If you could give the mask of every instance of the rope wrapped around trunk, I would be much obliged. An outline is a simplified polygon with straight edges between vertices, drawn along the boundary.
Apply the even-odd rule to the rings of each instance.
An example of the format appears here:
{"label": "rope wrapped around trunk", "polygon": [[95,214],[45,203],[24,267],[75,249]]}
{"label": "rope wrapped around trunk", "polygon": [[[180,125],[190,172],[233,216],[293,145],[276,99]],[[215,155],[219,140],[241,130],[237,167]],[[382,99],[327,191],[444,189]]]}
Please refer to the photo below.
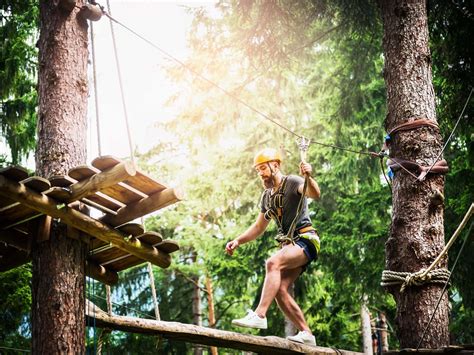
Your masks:
{"label": "rope wrapped around trunk", "polygon": [[407,160],[398,158],[390,158],[388,161],[388,166],[392,171],[396,171],[404,168],[409,171],[417,173],[418,175],[417,179],[420,181],[424,180],[429,171],[431,173],[444,174],[448,172],[449,168],[447,163],[445,159],[435,162],[430,171],[430,166],[424,166],[412,161]]}
{"label": "rope wrapped around trunk", "polygon": [[382,279],[381,286],[386,287],[398,285],[401,285],[400,292],[404,292],[407,286],[419,286],[424,284],[431,283],[444,284],[448,282],[450,277],[450,271],[445,268],[440,268],[425,273],[426,269],[421,269],[420,271],[412,273],[408,272],[399,272],[387,270],[384,270],[382,274]]}

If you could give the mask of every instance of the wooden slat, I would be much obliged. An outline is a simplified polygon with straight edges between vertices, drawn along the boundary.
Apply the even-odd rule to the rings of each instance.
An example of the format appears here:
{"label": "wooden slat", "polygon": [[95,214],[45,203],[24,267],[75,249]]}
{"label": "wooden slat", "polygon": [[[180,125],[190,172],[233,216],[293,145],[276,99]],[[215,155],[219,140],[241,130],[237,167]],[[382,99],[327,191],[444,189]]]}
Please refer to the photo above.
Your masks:
{"label": "wooden slat", "polygon": [[13,228],[5,230],[0,230],[0,241],[5,243],[9,246],[27,252],[30,250],[30,240],[31,240],[29,235],[18,230]]}
{"label": "wooden slat", "polygon": [[127,235],[130,235],[136,237],[142,235],[144,232],[144,228],[142,224],[134,223],[128,223],[116,228],[117,229],[121,232]]}
{"label": "wooden slat", "polygon": [[[152,178],[141,172],[137,171],[136,175],[127,178],[124,182],[132,187],[137,190],[142,192],[147,195],[150,195],[163,190],[167,187]],[[95,159],[92,163],[93,166],[101,170],[105,170],[122,162],[121,160],[115,157],[111,156],[103,156]]]}
{"label": "wooden slat", "polygon": [[170,254],[179,250],[179,245],[176,241],[170,240],[164,240],[160,243],[155,245],[156,248],[168,254]]}
{"label": "wooden slat", "polygon": [[95,279],[108,285],[115,285],[118,281],[118,274],[114,271],[106,268],[102,266],[96,264],[91,260],[86,260],[86,275]]}
{"label": "wooden slat", "polygon": [[167,188],[148,197],[134,203],[130,204],[118,211],[117,215],[107,215],[101,218],[102,221],[113,226],[117,226],[126,223],[172,204],[181,200],[182,196],[179,190],[171,188]]}
{"label": "wooden slat", "polygon": [[0,272],[6,271],[22,265],[26,263],[31,259],[29,253],[9,246],[5,246],[4,244],[0,243]]}
{"label": "wooden slat", "polygon": [[107,264],[107,267],[116,272],[118,272],[129,269],[130,268],[145,263],[145,261],[138,258],[134,256],[129,255],[119,259]]}
{"label": "wooden slat", "polygon": [[[11,167],[0,168],[0,175],[2,175],[9,179],[10,179],[14,181],[20,181],[25,179],[29,176],[27,170],[21,167],[17,166],[9,166]],[[3,197],[5,198],[0,199],[0,210],[1,210],[6,207],[11,206],[16,204],[16,201],[12,200],[7,197]]]}
{"label": "wooden slat", "polygon": [[[111,198],[110,197],[99,192],[96,193],[85,198],[83,200],[86,204],[90,201],[94,203],[95,204],[91,204],[91,206],[100,210],[106,213],[110,211],[116,212],[125,206],[125,205]],[[101,210],[101,206],[103,207]]]}
{"label": "wooden slat", "polygon": [[12,226],[26,221],[39,216],[43,214],[36,210],[29,208],[22,204],[18,204],[13,207],[0,212],[0,228],[6,229],[12,227]]}
{"label": "wooden slat", "polygon": [[28,178],[21,181],[19,182],[31,189],[32,189],[37,192],[43,192],[51,188],[51,184],[50,181],[44,178],[36,176],[33,176]]}
{"label": "wooden slat", "polygon": [[0,175],[2,175],[9,179],[17,182],[25,179],[28,178],[28,172],[25,168],[18,166],[8,166],[10,167],[0,168]]}
{"label": "wooden slat", "polygon": [[[111,260],[124,257],[131,254],[116,248],[108,248],[98,252],[91,251],[91,255],[90,258],[100,265],[105,265]],[[139,244],[141,243],[145,243],[152,246],[161,242],[162,238],[160,234],[155,232],[147,232],[135,238],[131,238],[129,242]]]}
{"label": "wooden slat", "polygon": [[93,176],[101,171],[93,167],[91,167],[87,165],[80,165],[69,170],[68,172],[68,176],[78,181],[79,182],[87,179]]}

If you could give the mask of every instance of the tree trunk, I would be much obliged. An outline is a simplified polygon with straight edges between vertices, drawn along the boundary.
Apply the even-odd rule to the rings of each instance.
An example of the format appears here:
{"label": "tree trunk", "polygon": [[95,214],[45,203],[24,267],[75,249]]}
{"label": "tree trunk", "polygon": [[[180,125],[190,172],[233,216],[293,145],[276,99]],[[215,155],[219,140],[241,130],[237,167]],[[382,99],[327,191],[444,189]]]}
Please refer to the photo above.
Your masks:
{"label": "tree trunk", "polygon": [[[384,76],[387,89],[387,98],[388,112],[385,124],[387,131],[404,122],[412,121],[416,118],[425,118],[436,121],[434,92],[432,84],[431,62],[428,41],[427,10],[425,1],[417,0],[406,0],[400,1],[380,0],[384,29],[383,43],[385,58]],[[443,208],[431,198],[436,190],[442,194],[444,189],[444,177],[440,175],[429,175],[424,182],[417,181],[409,174],[401,170],[396,172],[393,181],[393,212],[389,237],[386,243],[386,270],[415,272],[430,265],[444,246]],[[402,293],[395,287],[389,290],[394,295],[397,305],[396,325],[401,348],[416,347],[429,320],[441,291],[442,285],[426,284],[419,287],[409,287]],[[391,137],[390,156],[413,161],[423,165],[431,165],[442,148],[442,138],[438,132],[427,126],[414,130],[398,132]],[[444,295],[433,321],[420,347],[435,348],[449,344],[448,324],[448,297]],[[438,267],[446,267],[447,263],[446,257]]]}
{"label": "tree trunk", "polygon": [[[201,303],[201,297],[199,283],[199,276],[192,276],[193,284],[192,308],[193,314],[193,324],[197,326],[202,326]],[[194,355],[202,355],[203,351],[202,347],[198,344],[194,346]],[[194,265],[197,259],[197,253],[193,252],[192,259]]]}
{"label": "tree trunk", "polygon": [[[39,85],[38,144],[36,154],[37,175],[46,177],[58,174],[65,174],[72,167],[86,163],[87,58],[87,22],[77,17],[77,8],[70,13],[65,12],[55,5],[59,2],[41,0],[40,4]],[[40,354],[84,353],[85,338],[84,277],[86,247],[81,241],[66,237],[67,228],[54,220],[48,240],[34,242],[32,248],[33,271],[32,290],[32,352]],[[84,1],[78,1],[78,6]]]}

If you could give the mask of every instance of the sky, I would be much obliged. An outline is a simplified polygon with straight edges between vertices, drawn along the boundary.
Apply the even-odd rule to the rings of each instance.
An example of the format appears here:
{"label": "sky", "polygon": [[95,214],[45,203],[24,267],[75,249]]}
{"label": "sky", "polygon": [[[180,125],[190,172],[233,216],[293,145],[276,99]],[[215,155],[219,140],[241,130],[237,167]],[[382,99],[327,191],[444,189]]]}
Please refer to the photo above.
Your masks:
{"label": "sky", "polygon": [[[173,62],[152,46],[115,23],[114,29],[128,119],[133,145],[141,153],[145,152],[157,143],[164,134],[154,124],[172,119],[176,113],[164,106],[172,91],[173,85],[166,77],[163,67]],[[168,1],[110,0],[112,17],[129,27],[157,46],[179,59],[184,60],[189,53],[186,43],[186,37],[191,25],[192,15],[187,12],[187,8],[203,6],[212,11],[215,1]],[[104,17],[93,25],[96,59],[97,86],[101,149],[102,155],[114,155],[120,157],[130,156],[125,118],[115,60],[110,26],[108,18]],[[88,152],[88,162],[99,156],[94,98],[92,67],[89,74],[90,82]],[[106,0],[98,2],[105,6]]]}
{"label": "sky", "polygon": [[[156,144],[166,135],[156,127],[155,123],[172,119],[177,113],[171,109],[164,106],[173,91],[173,83],[166,77],[163,65],[176,64],[155,48],[117,24],[113,24],[127,112],[133,146],[142,154]],[[109,0],[112,17],[119,21],[157,46],[180,60],[184,60],[189,54],[186,39],[192,20],[192,15],[188,12],[189,8],[204,7],[209,11],[213,11],[216,0],[187,0],[183,1],[145,0]],[[109,19],[103,15],[101,20],[93,23],[95,50],[101,154],[125,158],[130,156],[125,117],[120,90]],[[92,65],[89,65],[89,84],[87,164],[99,155]],[[34,151],[22,165],[34,170]],[[0,139],[0,151],[9,154],[9,150],[3,139]],[[97,2],[106,7],[107,1],[101,0]]]}

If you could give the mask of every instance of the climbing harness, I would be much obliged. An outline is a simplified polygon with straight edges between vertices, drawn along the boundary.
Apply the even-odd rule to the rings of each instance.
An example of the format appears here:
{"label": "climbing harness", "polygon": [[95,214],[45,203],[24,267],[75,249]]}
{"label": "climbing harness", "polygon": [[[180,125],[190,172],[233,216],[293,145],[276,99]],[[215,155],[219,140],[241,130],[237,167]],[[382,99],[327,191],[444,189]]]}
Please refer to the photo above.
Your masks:
{"label": "climbing harness", "polygon": [[[298,204],[294,219],[292,221],[287,233],[285,233],[282,226],[283,210],[283,198],[287,177],[285,177],[276,193],[269,198],[273,197],[273,206],[269,206],[265,215],[266,218],[269,217],[273,218],[277,224],[278,230],[275,240],[281,244],[286,243],[294,244],[299,237],[295,235],[296,224],[303,209],[303,202],[305,198],[307,188],[309,179],[309,175],[305,174],[303,189]],[[300,153],[301,162],[306,162],[306,156],[310,141],[302,136],[298,142]],[[299,230],[298,233],[304,233],[315,228],[305,229],[311,227],[308,226]]]}

